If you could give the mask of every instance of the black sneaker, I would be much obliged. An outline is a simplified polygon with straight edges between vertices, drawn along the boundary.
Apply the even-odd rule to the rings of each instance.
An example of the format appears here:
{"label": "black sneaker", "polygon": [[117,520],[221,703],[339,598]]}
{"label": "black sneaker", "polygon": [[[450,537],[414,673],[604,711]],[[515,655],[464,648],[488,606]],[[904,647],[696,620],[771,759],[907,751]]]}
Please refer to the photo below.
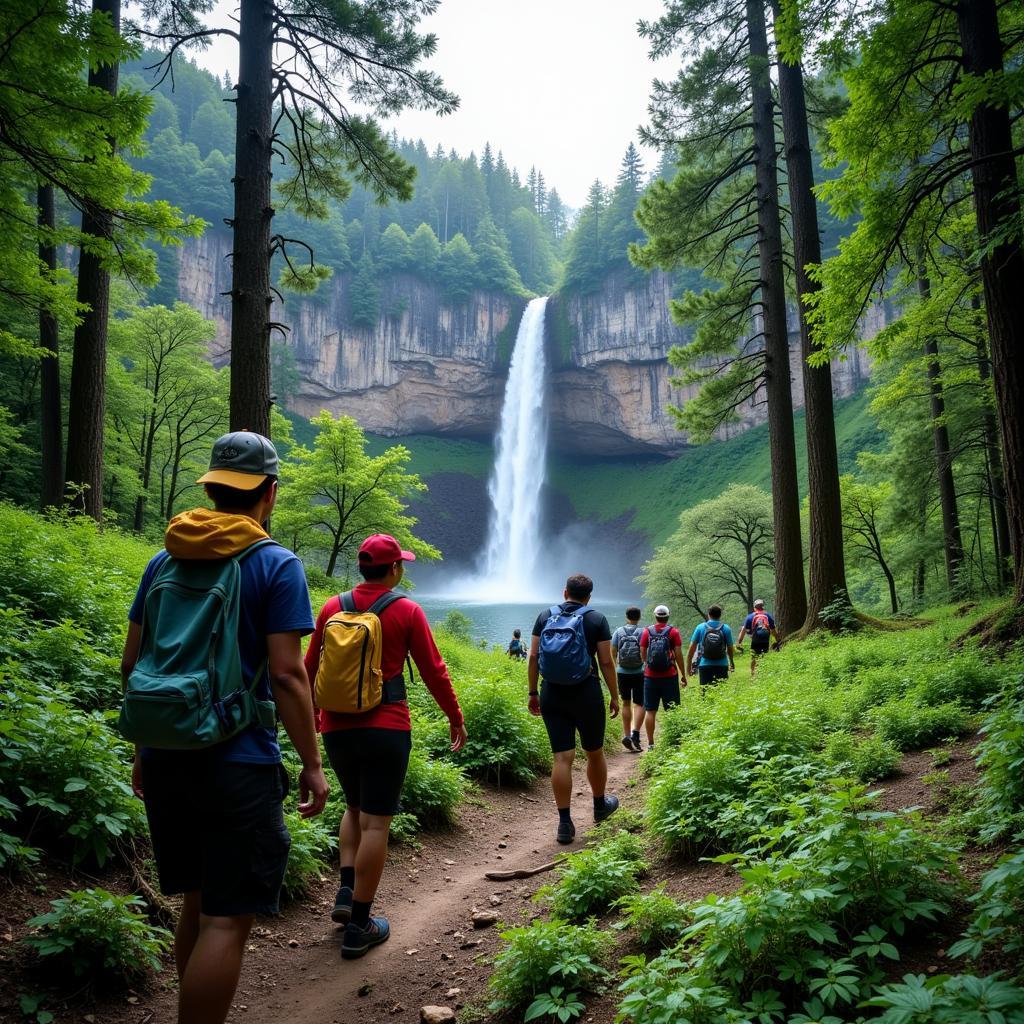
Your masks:
{"label": "black sneaker", "polygon": [[605,820],[619,808],[619,799],[613,796],[605,796],[603,807],[599,810],[595,808],[595,822],[600,822]]}
{"label": "black sneaker", "polygon": [[353,959],[361,957],[372,947],[386,941],[390,935],[390,927],[386,918],[379,916],[370,918],[365,928],[351,922],[345,928],[341,950],[342,957],[346,959]]}
{"label": "black sneaker", "polygon": [[576,830],[572,820],[568,821],[560,821],[556,835],[557,842],[564,845],[572,843],[576,834]]}
{"label": "black sneaker", "polygon": [[630,741],[632,746],[633,751],[638,753],[642,752],[642,749],[639,737],[631,737]]}
{"label": "black sneaker", "polygon": [[628,736],[623,736],[621,740],[622,744],[626,750],[631,752],[634,750],[633,743],[632,739]]}
{"label": "black sneaker", "polygon": [[331,919],[334,923],[347,925],[351,918],[351,913],[353,897],[353,890],[347,886],[341,886],[338,891],[333,909],[331,913]]}

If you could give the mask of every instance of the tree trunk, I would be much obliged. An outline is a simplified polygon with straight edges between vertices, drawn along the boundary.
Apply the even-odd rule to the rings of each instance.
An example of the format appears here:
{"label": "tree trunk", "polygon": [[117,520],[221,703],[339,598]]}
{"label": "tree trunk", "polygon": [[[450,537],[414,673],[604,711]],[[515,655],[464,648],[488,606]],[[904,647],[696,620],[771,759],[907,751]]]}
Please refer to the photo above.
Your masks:
{"label": "tree trunk", "polygon": [[751,67],[751,84],[756,183],[758,207],[758,250],[766,367],[765,371],[772,478],[776,596],[776,616],[781,636],[800,628],[806,619],[807,603],[803,572],[802,545],[785,299],[785,290],[774,127],[774,117],[764,5],[763,0],[746,0]]}
{"label": "tree trunk", "polygon": [[[778,78],[792,224],[804,390],[809,502],[809,588],[805,630],[818,627],[821,609],[847,592],[838,461],[834,415],[831,367],[829,363],[811,367],[809,360],[816,348],[806,316],[806,297],[820,288],[809,276],[806,267],[822,263],[809,133],[802,68],[799,64],[789,64],[778,58]],[[776,22],[780,15],[779,0],[772,0]]]}
{"label": "tree trunk", "polygon": [[[962,589],[961,573],[964,557],[957,499],[954,480],[948,428],[945,422],[945,406],[937,339],[930,333],[925,340],[924,348],[927,359],[927,372],[937,478],[943,527],[943,545],[948,589],[951,595],[957,595]],[[918,280],[919,294],[926,300],[930,295],[930,281],[920,274]]]}
{"label": "tree trunk", "polygon": [[271,396],[269,343],[271,295],[270,273],[271,205],[273,20],[270,0],[241,0],[239,28],[241,42],[237,93],[236,154],[234,194],[231,308],[230,422],[231,430],[249,429],[269,437]]}
{"label": "tree trunk", "polygon": [[[82,489],[72,498],[72,506],[100,521],[102,517],[103,503],[106,350],[107,344],[110,292],[110,275],[98,255],[81,250],[77,283],[77,301],[87,307],[74,334],[68,417],[66,479]],[[89,207],[82,215],[82,233],[109,240],[114,229],[111,211]],[[88,84],[116,96],[119,67],[115,64],[89,69]],[[94,13],[108,16],[115,31],[120,31],[120,0],[93,0],[92,9]],[[109,143],[112,150],[115,142],[111,139]]]}
{"label": "tree trunk", "polygon": [[[1024,388],[1024,247],[1018,226],[1021,213],[1009,109],[1005,104],[982,103],[972,113],[969,128],[975,206],[979,235],[984,246],[1001,227],[1007,229],[1007,236],[984,252],[981,263],[999,422],[1003,445],[1007,514],[1013,559],[1014,602],[1024,605],[1024,420],[1018,407]],[[965,73],[974,76],[1002,73],[1003,65],[996,0],[959,0],[957,10]]]}
{"label": "tree trunk", "polygon": [[[986,406],[983,423],[986,463],[993,528],[993,536],[997,567],[997,583],[1000,590],[1012,581],[1010,566],[1012,550],[1006,508],[1006,497],[1004,483],[1004,473],[999,443],[998,427],[994,413]],[[984,388],[988,388],[991,377],[991,366],[984,338],[980,336],[978,347],[978,372]]]}
{"label": "tree trunk", "polygon": [[745,600],[748,612],[753,611],[754,591],[754,571],[752,547],[748,546],[746,550],[746,589]]}
{"label": "tree trunk", "polygon": [[[60,506],[63,500],[64,480],[62,418],[62,401],[59,362],[59,334],[57,320],[48,310],[40,309],[39,320],[39,345],[50,353],[40,358],[40,411],[42,484],[41,489],[41,504],[43,508]],[[41,230],[52,232],[55,227],[54,191],[52,185],[41,185],[37,191],[38,221]],[[51,237],[39,241],[39,261],[52,275],[57,265],[56,247]]]}
{"label": "tree trunk", "polygon": [[893,615],[897,614],[899,610],[895,580],[893,575],[886,562],[882,561],[881,566],[887,581],[891,605],[891,610]]}
{"label": "tree trunk", "polygon": [[340,550],[339,546],[336,542],[332,547],[328,563],[325,572],[328,577],[333,577],[336,568]]}

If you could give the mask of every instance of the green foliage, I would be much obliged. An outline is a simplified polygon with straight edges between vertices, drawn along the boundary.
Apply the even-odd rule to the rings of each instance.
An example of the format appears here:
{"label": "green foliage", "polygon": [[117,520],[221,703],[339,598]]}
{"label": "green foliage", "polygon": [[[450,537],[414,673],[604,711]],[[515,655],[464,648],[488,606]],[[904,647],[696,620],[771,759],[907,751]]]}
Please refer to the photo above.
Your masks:
{"label": "green foliage", "polygon": [[975,909],[964,938],[950,947],[949,954],[954,957],[964,955],[976,959],[986,950],[997,949],[1018,965],[1017,975],[1024,975],[1021,954],[1024,950],[1024,850],[1017,850],[1000,858],[997,864],[982,877],[979,890],[972,898]]}
{"label": "green foliage", "polygon": [[945,703],[932,706],[922,705],[912,695],[887,703],[871,710],[868,717],[882,739],[890,742],[901,750],[917,750],[957,736],[965,731],[967,726],[967,715],[958,703]]}
{"label": "green foliage", "polygon": [[863,782],[878,781],[891,775],[899,765],[901,757],[900,749],[878,736],[859,737],[841,731],[829,735],[824,750],[824,760],[838,774],[849,774]]}
{"label": "green foliage", "polygon": [[614,906],[622,912],[624,920],[615,927],[627,928],[634,933],[641,944],[646,947],[661,949],[673,946],[678,942],[684,929],[692,919],[681,904],[665,893],[663,884],[649,892],[625,895],[616,900]]}
{"label": "green foliage", "polygon": [[291,842],[283,885],[283,892],[290,899],[295,899],[305,894],[313,882],[319,878],[337,850],[338,840],[336,827],[327,824],[323,817],[308,819],[304,818],[295,810],[285,815],[285,824],[291,836]]}
{"label": "green foliage", "polygon": [[567,991],[591,991],[609,975],[604,964],[614,945],[614,937],[591,926],[578,926],[559,921],[535,921],[530,926],[510,929],[501,934],[502,948],[495,958],[489,985],[496,997],[489,1007],[498,1012],[509,1011],[525,1006],[542,993],[551,991],[555,984]]}
{"label": "green foliage", "polygon": [[538,893],[538,897],[548,899],[553,913],[558,919],[579,921],[606,913],[619,898],[637,890],[640,879],[647,871],[648,865],[643,856],[642,844],[637,837],[627,832],[622,832],[592,848],[568,855],[562,862],[560,878],[554,885],[544,887]]}
{"label": "green foliage", "polygon": [[402,808],[414,815],[422,828],[445,828],[454,824],[458,806],[465,796],[466,784],[461,770],[455,765],[446,761],[429,758],[415,747],[411,754],[402,794]]}
{"label": "green foliage", "polygon": [[981,728],[984,738],[979,749],[978,762],[983,771],[982,802],[985,812],[985,823],[982,829],[982,839],[991,840],[1010,832],[1020,830],[1024,822],[1024,676],[1015,673],[1007,681],[999,697],[988,700],[988,711]]}
{"label": "green foliage", "polygon": [[162,956],[170,946],[171,933],[149,924],[142,912],[145,903],[138,896],[119,896],[102,889],[88,889],[66,892],[64,897],[51,901],[52,910],[31,919],[27,924],[36,931],[22,941],[56,971],[70,971],[75,978],[86,977],[91,984],[99,981],[125,986],[137,981],[150,970],[160,970]]}
{"label": "green foliage", "polygon": [[884,1010],[875,1020],[880,1024],[997,1024],[1024,1024],[1024,990],[994,976],[985,977],[936,975],[931,977],[906,974],[901,983],[882,986],[874,997],[867,1001],[867,1005]]}
{"label": "green foliage", "polygon": [[448,611],[440,628],[446,633],[455,639],[464,643],[472,641],[472,630],[474,626],[473,620],[466,614],[456,609]]}
{"label": "green foliage", "polygon": [[555,985],[547,992],[540,994],[528,1007],[524,1016],[524,1022],[547,1017],[557,1020],[563,1024],[580,1016],[585,1009],[585,1005],[580,999],[576,992],[568,992],[561,986]]}

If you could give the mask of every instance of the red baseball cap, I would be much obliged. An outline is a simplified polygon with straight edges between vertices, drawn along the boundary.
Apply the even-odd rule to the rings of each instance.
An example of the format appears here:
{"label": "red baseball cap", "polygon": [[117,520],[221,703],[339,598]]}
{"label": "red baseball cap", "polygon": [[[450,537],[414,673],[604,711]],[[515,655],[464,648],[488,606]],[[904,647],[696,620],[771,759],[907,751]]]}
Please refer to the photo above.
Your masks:
{"label": "red baseball cap", "polygon": [[415,561],[416,557],[414,553],[402,549],[393,536],[382,534],[375,534],[366,538],[359,550],[358,557],[360,565],[373,566],[385,565],[399,561]]}

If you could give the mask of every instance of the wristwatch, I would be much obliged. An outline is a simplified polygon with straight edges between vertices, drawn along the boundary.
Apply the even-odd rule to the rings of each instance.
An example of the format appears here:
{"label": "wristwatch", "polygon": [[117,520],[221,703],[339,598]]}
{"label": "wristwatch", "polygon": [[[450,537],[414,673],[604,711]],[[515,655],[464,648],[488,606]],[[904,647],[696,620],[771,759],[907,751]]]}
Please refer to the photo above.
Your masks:
{"label": "wristwatch", "polygon": [[539,696],[539,691],[535,690],[533,690],[528,692],[528,696],[530,697]]}

